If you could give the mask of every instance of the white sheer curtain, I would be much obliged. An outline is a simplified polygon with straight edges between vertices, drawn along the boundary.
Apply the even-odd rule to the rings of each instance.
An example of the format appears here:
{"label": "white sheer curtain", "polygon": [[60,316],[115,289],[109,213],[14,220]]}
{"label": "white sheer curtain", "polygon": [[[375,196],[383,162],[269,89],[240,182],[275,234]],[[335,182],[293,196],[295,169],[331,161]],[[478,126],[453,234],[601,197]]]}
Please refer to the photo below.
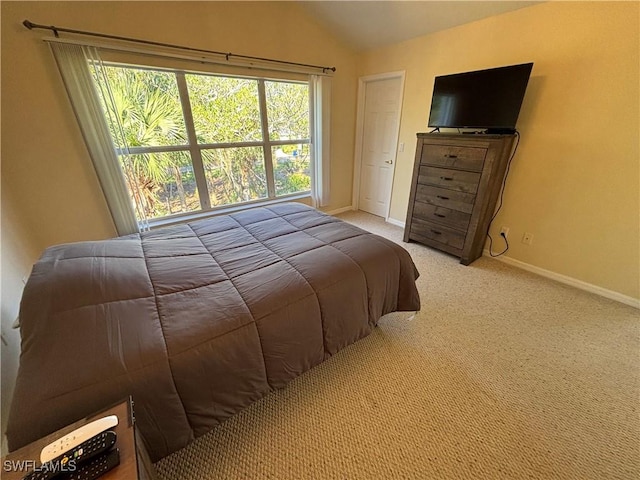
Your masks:
{"label": "white sheer curtain", "polygon": [[[109,91],[97,91],[90,67],[92,67],[95,75],[104,75],[102,64],[96,48],[51,41],[49,43],[66,88],[103,192],[119,236],[134,233],[145,227],[144,210],[139,207],[134,207],[127,189],[126,178],[121,168],[105,116],[110,114],[108,107],[104,112],[100,100],[100,93],[105,103],[114,101]],[[117,119],[111,118],[111,124],[116,126],[116,135],[123,137],[118,146],[126,152],[126,143]],[[142,220],[140,226],[136,217],[136,211]],[[128,163],[126,154],[125,165]]]}
{"label": "white sheer curtain", "polygon": [[331,154],[330,150],[331,100],[331,77],[326,76],[312,75],[310,79],[311,104],[312,118],[311,146],[312,158],[312,198],[314,206],[319,207],[330,205],[330,168]]}

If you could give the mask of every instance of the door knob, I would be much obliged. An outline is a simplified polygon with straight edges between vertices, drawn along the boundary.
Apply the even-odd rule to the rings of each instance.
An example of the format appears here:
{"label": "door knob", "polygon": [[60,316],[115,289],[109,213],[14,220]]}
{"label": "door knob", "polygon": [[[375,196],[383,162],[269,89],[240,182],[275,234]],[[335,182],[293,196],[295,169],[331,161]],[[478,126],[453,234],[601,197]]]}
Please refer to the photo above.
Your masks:
{"label": "door knob", "polygon": [[385,160],[385,163],[390,164],[394,163],[393,162],[392,160]]}

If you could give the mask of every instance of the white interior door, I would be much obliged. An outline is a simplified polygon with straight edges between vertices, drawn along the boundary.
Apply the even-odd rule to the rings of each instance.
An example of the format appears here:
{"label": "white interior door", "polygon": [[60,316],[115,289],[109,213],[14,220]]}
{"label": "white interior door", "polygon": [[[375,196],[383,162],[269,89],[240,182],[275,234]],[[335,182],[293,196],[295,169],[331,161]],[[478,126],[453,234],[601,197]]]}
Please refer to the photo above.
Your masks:
{"label": "white interior door", "polygon": [[384,217],[388,215],[397,145],[398,127],[400,116],[400,93],[402,86],[402,78],[390,78],[381,80],[367,81],[365,85],[361,157],[360,182],[358,208],[373,214]]}

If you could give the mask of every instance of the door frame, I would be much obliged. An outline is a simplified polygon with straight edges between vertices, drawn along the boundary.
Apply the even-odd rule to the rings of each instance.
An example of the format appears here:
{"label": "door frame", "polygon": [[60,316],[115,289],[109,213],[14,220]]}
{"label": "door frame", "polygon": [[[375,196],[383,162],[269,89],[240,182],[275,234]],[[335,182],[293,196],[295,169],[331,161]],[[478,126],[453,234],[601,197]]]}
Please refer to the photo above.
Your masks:
{"label": "door frame", "polygon": [[389,195],[387,212],[385,214],[385,221],[388,221],[391,205],[391,200],[393,192],[393,181],[395,178],[398,150],[400,123],[402,116],[403,102],[405,79],[405,70],[378,74],[359,77],[358,82],[357,105],[356,130],[355,143],[354,166],[354,172],[352,194],[352,208],[358,211],[361,176],[362,154],[362,144],[364,136],[364,115],[366,87],[368,83],[376,81],[391,79],[400,79],[401,83],[399,97],[399,105],[397,121],[397,130],[395,133],[395,155],[393,159],[392,170],[392,184]]}

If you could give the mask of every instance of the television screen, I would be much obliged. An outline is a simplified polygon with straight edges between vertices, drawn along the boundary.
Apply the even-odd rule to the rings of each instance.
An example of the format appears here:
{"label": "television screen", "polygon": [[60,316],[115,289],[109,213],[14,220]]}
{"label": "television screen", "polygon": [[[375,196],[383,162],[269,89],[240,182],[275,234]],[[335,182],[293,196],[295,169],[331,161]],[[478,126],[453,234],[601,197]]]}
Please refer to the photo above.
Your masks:
{"label": "television screen", "polygon": [[428,126],[436,127],[503,129],[515,129],[516,123],[524,96],[533,63],[523,64],[435,77],[435,81]]}

